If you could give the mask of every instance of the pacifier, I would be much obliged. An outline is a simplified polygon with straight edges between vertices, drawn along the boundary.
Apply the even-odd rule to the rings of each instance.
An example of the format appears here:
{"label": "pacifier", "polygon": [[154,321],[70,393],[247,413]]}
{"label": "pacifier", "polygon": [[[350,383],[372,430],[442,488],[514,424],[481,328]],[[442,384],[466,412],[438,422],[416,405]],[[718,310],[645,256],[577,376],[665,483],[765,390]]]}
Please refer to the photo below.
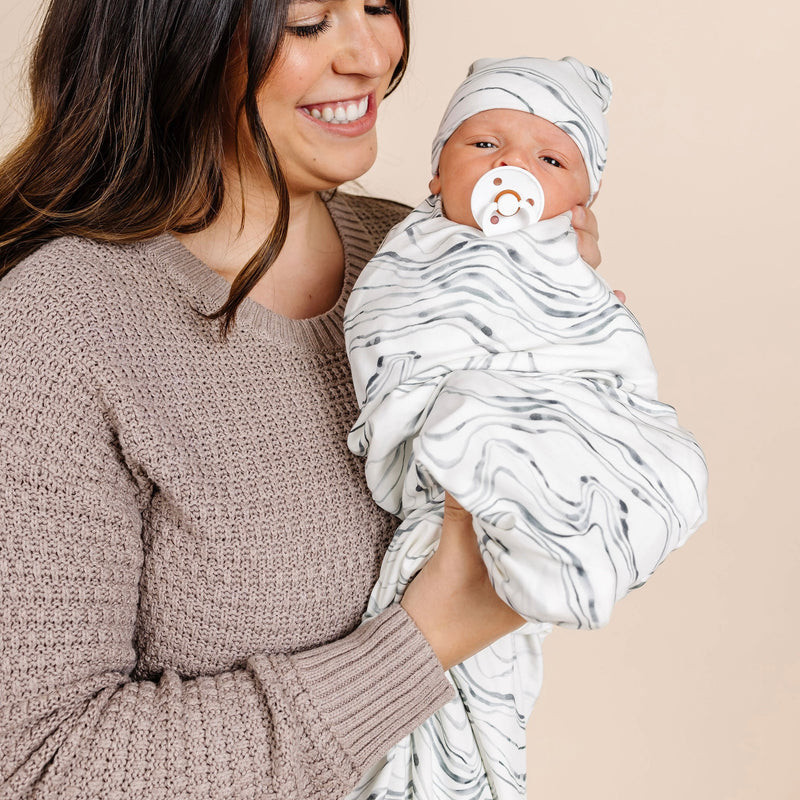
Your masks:
{"label": "pacifier", "polygon": [[501,166],[488,171],[476,183],[471,196],[471,210],[475,220],[486,235],[491,236],[518,230],[532,225],[539,221],[544,211],[544,192],[540,183],[529,171],[513,166]]}

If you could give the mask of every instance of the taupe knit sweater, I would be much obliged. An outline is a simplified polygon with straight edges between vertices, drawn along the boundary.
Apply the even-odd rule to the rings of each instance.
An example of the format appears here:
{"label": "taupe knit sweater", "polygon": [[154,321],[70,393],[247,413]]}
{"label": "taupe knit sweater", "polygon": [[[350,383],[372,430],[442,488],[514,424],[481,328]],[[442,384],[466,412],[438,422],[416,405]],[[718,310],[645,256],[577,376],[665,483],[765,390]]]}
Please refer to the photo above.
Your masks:
{"label": "taupe knit sweater", "polygon": [[246,300],[228,341],[200,313],[218,308],[230,287],[169,235],[125,247],[64,238],[42,248],[0,282],[0,798],[264,798],[333,800],[345,794],[374,760],[451,697],[452,690],[431,649],[402,609],[396,606],[365,626],[357,627],[395,523],[372,502],[363,479],[363,466],[346,448],[346,434],[357,413],[341,328],[343,308],[356,274],[405,209],[394,203],[338,195],[328,204],[346,251],[346,283],[335,309],[317,318],[294,322]]}

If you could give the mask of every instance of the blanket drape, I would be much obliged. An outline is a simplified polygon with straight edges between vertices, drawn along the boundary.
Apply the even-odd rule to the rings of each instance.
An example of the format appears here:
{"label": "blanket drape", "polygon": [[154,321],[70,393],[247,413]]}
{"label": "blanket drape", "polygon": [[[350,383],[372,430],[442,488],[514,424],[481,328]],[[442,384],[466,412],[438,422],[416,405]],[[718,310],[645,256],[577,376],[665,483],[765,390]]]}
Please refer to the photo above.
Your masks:
{"label": "blanket drape", "polygon": [[472,513],[481,551],[496,590],[529,624],[449,672],[459,696],[394,748],[366,777],[351,797],[517,800],[525,795],[525,726],[541,684],[541,641],[553,624],[592,629],[606,623],[616,601],[644,582],[669,553],[684,542],[706,517],[706,465],[693,435],[679,426],[674,409],[658,400],[656,374],[640,325],[598,274],[581,260],[568,213],[495,238],[443,218],[438,198],[431,196],[394,229],[357,281],[345,312],[345,335],[361,412],[348,440],[353,451],[366,457],[366,476],[376,502],[402,519],[371,597],[367,617],[393,604],[435,549],[442,521],[444,489]]}

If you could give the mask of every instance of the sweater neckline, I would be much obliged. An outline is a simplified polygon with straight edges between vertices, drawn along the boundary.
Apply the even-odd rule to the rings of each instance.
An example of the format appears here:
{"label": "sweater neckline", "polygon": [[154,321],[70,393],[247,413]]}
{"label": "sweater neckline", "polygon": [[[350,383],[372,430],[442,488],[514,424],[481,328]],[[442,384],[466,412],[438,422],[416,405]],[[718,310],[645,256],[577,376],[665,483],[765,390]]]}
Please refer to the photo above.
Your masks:
{"label": "sweater neckline", "polygon": [[[295,319],[281,315],[247,297],[237,311],[236,323],[229,339],[246,331],[262,335],[273,341],[320,351],[340,350],[344,345],[343,323],[345,307],[356,278],[366,262],[373,254],[374,246],[351,204],[349,195],[339,192],[325,202],[343,245],[345,263],[342,288],[335,304],[327,311],[311,318]],[[143,243],[174,282],[192,308],[203,314],[215,312],[228,298],[230,285],[226,280],[193,254],[172,234],[166,233]],[[216,320],[208,323],[216,326]]]}

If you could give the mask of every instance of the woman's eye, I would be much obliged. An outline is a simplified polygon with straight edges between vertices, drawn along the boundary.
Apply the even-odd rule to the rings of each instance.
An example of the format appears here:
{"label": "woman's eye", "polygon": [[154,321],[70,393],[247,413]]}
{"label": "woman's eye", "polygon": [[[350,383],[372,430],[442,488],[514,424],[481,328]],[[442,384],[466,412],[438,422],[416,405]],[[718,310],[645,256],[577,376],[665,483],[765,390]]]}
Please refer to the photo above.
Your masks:
{"label": "woman's eye", "polygon": [[304,25],[298,25],[296,24],[287,26],[286,31],[292,35],[302,38],[313,38],[319,36],[330,28],[331,24],[327,17],[316,23]]}
{"label": "woman's eye", "polygon": [[391,15],[394,11],[394,7],[391,2],[387,2],[380,5],[365,5],[365,12],[369,15]]}
{"label": "woman's eye", "polygon": [[[288,25],[286,29],[289,34],[302,38],[314,38],[319,36],[331,28],[331,21],[326,17],[318,22],[306,24],[298,24],[296,23]],[[379,5],[364,5],[365,14],[379,16],[394,14],[394,5],[390,2],[385,2]]]}
{"label": "woman's eye", "polygon": [[556,159],[552,157],[548,156],[541,156],[541,160],[555,167],[561,168],[563,165]]}

